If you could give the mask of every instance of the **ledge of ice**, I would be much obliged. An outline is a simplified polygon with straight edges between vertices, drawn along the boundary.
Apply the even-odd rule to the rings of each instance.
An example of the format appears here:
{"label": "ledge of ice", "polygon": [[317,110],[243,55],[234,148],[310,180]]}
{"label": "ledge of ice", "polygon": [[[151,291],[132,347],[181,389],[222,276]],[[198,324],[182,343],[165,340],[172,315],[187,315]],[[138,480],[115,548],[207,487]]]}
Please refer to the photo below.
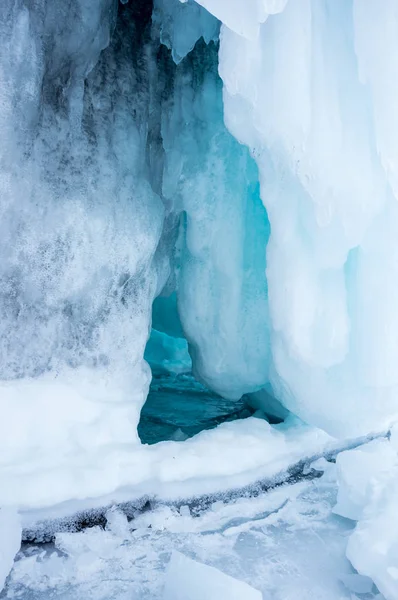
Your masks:
{"label": "ledge of ice", "polygon": [[16,505],[20,507],[25,527],[41,519],[48,519],[72,515],[78,511],[148,497],[155,497],[163,499],[184,499],[243,488],[264,479],[271,484],[286,477],[291,467],[340,448],[342,444],[321,431],[311,428],[296,420],[273,426],[262,419],[252,418],[222,424],[215,429],[203,432],[184,442],[161,442],[151,446],[138,444],[113,446],[90,459],[90,455],[77,451],[61,458],[47,454],[47,461],[43,463],[43,456],[31,456],[1,471],[0,505]]}

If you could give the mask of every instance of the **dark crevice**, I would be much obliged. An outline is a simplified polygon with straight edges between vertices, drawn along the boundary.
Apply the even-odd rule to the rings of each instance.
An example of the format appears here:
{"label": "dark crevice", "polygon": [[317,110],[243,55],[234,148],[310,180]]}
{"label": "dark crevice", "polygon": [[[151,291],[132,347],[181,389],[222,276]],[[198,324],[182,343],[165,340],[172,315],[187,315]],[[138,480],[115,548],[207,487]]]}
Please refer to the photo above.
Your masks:
{"label": "dark crevice", "polygon": [[225,399],[204,387],[189,374],[164,376],[153,378],[147,400],[141,412],[141,417],[138,427],[138,433],[143,443],[152,444],[166,440],[183,441],[203,431],[212,429],[223,423],[246,418],[252,415],[254,411],[246,402],[245,397],[238,401]]}
{"label": "dark crevice", "polygon": [[[273,489],[286,485],[292,485],[301,481],[308,481],[320,478],[324,472],[308,467],[318,456],[300,461],[271,479],[265,479],[249,486],[227,490],[222,492],[193,497],[182,498],[178,500],[166,502],[149,496],[140,498],[134,501],[117,504],[117,508],[123,512],[131,523],[134,530],[134,518],[139,514],[157,509],[161,506],[169,506],[179,509],[183,506],[188,506],[193,517],[199,516],[204,512],[210,509],[214,503],[220,501],[226,503],[242,498],[256,497]],[[55,535],[60,532],[78,532],[93,526],[106,527],[106,512],[115,505],[110,505],[98,509],[81,511],[71,517],[40,521],[36,523],[34,527],[24,529],[22,538],[25,544],[44,544],[54,541]],[[333,460],[338,451],[328,453],[325,457],[329,462]]]}

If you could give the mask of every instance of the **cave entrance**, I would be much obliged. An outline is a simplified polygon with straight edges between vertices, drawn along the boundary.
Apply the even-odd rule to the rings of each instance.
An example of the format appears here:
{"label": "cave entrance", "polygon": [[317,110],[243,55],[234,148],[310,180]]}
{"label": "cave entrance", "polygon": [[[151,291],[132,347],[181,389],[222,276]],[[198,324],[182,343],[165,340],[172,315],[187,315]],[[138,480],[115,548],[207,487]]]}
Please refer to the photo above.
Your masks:
{"label": "cave entrance", "polygon": [[237,401],[224,399],[202,385],[190,374],[154,376],[152,381],[147,399],[142,409],[140,421],[138,427],[138,433],[142,443],[151,444],[167,440],[184,441],[202,431],[214,428],[221,423],[249,417],[253,412],[246,403],[244,398]]}
{"label": "cave entrance", "polygon": [[226,399],[213,392],[196,380],[192,372],[192,364],[188,349],[188,344],[184,336],[176,308],[176,297],[173,293],[169,298],[157,298],[153,306],[151,335],[146,348],[145,357],[151,368],[153,377],[147,399],[142,409],[140,421],[138,425],[138,433],[142,443],[151,444],[166,440],[183,441],[202,431],[214,428],[221,423],[249,417],[254,412],[248,405],[244,396],[239,401]]}

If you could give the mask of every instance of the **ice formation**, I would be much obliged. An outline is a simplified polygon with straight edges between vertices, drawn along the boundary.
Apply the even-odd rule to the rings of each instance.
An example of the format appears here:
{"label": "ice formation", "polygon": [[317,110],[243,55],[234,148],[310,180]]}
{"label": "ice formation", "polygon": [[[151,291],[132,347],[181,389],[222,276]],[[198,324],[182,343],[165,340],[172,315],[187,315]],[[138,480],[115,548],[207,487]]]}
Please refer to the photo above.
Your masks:
{"label": "ice formation", "polygon": [[21,539],[22,531],[20,518],[14,509],[4,509],[4,508],[0,510],[0,594],[3,589],[6,579],[12,568],[15,556],[19,550],[21,545]]}
{"label": "ice formation", "polygon": [[343,452],[337,457],[338,477],[338,496],[334,512],[358,522],[348,541],[347,556],[353,565],[361,574],[372,579],[386,600],[395,600],[398,595],[398,529],[395,515],[398,498],[398,441],[397,428],[395,425],[389,439],[375,440],[359,449]]}
{"label": "ice formation", "polygon": [[[262,198],[266,206],[272,233],[267,248],[267,274],[271,323],[271,346],[276,375],[272,380],[275,393],[286,405],[305,419],[339,435],[384,426],[397,410],[396,334],[394,261],[397,223],[393,148],[395,144],[394,119],[387,116],[394,112],[395,96],[387,86],[396,79],[395,43],[388,44],[398,26],[395,3],[385,2],[377,15],[366,0],[312,2],[308,0],[268,3],[253,2],[253,18],[260,5],[283,11],[268,17],[263,24],[258,12],[258,35],[227,26],[221,31],[220,70],[224,83],[224,105],[227,125],[237,138],[251,148],[259,166]],[[228,3],[214,2],[223,12],[228,12]],[[388,37],[382,33],[388,22]]]}
{"label": "ice formation", "polygon": [[[241,497],[229,502],[218,501],[199,513],[189,511],[188,506],[175,507],[158,505],[154,510],[142,512],[130,523],[121,512],[112,510],[107,513],[105,527],[92,527],[76,533],[57,533],[54,545],[24,545],[9,579],[6,597],[41,600],[72,598],[76,600],[148,600],[164,600],[164,586],[171,554],[177,552],[216,569],[217,578],[223,573],[260,591],[264,600],[361,600],[383,600],[376,590],[365,596],[358,595],[365,590],[370,591],[369,579],[354,573],[345,555],[345,547],[354,522],[336,517],[331,511],[335,496],[334,465],[329,463],[328,474],[320,478],[277,487],[257,496]],[[204,586],[209,574],[198,583],[193,578],[184,586],[185,571],[176,573],[173,585],[186,589],[184,600],[188,599],[197,585]],[[216,600],[227,600],[234,595],[221,593]],[[210,596],[204,593],[200,600],[207,600]]]}
{"label": "ice formation", "polygon": [[[297,459],[297,431],[304,440],[302,454],[331,443],[330,435],[341,438],[385,430],[398,415],[398,321],[397,317],[398,159],[396,104],[398,13],[394,0],[384,0],[377,10],[368,0],[133,0],[119,3],[115,0],[2,0],[0,10],[0,125],[2,133],[0,160],[0,503],[38,508],[78,499],[92,504],[134,486],[140,493],[186,482],[189,490],[253,481],[274,462],[273,475],[288,465],[287,449],[292,449],[291,462]],[[252,405],[287,423],[279,427],[252,419],[223,426],[185,442],[150,448],[141,444],[136,430],[151,378],[149,362],[155,374],[175,376],[190,372],[212,392],[235,402],[247,394]],[[360,512],[367,483],[358,480],[358,493],[344,501],[351,517]]]}
{"label": "ice formation", "polygon": [[193,560],[178,552],[173,552],[166,572],[165,585],[163,600],[201,600],[205,598],[208,600],[220,600],[220,598],[228,598],[232,600],[262,600],[262,593],[245,583],[223,573],[215,568]]}

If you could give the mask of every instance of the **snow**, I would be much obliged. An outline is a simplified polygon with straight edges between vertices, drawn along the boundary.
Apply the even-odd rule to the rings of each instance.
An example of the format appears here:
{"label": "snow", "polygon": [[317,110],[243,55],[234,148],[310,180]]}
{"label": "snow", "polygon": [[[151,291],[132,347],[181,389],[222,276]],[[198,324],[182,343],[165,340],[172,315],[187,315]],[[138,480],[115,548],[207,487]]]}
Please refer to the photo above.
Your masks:
{"label": "snow", "polygon": [[171,556],[166,572],[164,593],[163,600],[202,600],[204,597],[207,600],[219,600],[222,598],[228,598],[232,600],[262,600],[262,594],[246,583],[224,574],[219,570],[188,558],[184,554],[174,551]]}
{"label": "snow", "polygon": [[1,508],[0,511],[0,592],[2,591],[7,577],[11,571],[14,561],[14,559],[20,548],[22,531],[21,522],[18,514],[14,509]]}
{"label": "snow", "polygon": [[188,498],[223,492],[250,485],[262,480],[274,481],[285,477],[289,468],[298,463],[337,449],[340,443],[323,432],[309,427],[294,419],[279,425],[270,425],[266,420],[253,417],[222,424],[215,429],[201,432],[192,438],[183,442],[167,441],[152,445],[122,445],[110,448],[101,463],[94,462],[82,462],[85,455],[78,451],[64,457],[61,469],[59,457],[53,457],[51,453],[46,456],[32,454],[14,465],[5,467],[1,470],[0,491],[0,504],[21,507],[25,527],[43,518],[71,515],[80,510],[104,506],[110,503],[128,501],[150,496],[166,499]]}

